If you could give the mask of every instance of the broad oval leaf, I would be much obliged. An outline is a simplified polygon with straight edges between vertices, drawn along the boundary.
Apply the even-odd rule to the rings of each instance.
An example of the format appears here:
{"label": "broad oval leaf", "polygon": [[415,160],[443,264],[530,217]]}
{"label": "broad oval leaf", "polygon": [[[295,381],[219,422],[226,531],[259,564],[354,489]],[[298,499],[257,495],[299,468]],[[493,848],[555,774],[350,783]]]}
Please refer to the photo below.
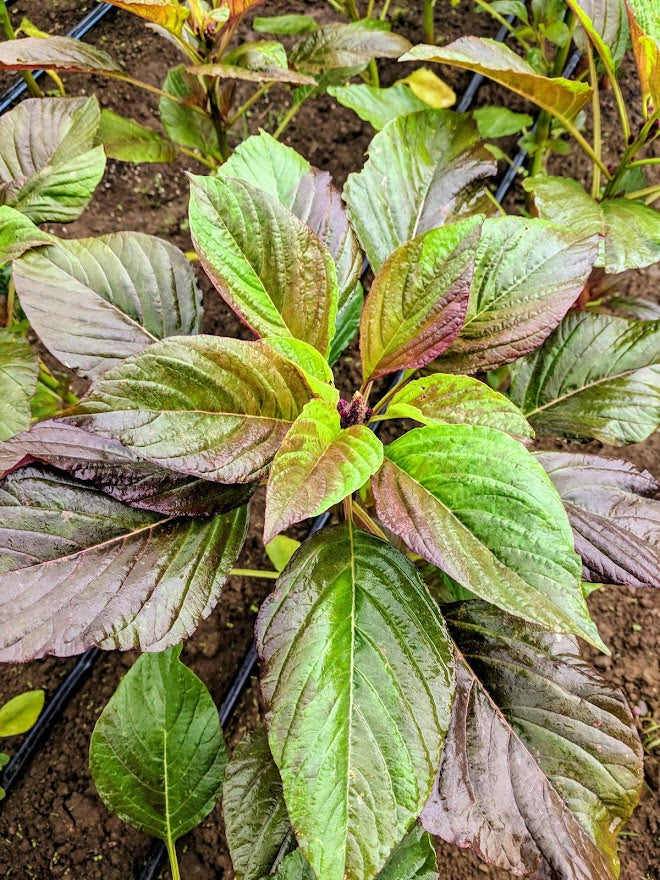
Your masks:
{"label": "broad oval leaf", "polygon": [[422,367],[437,357],[450,346],[462,327],[468,306],[482,218],[474,217],[464,221],[429,231],[399,247],[378,271],[362,312],[360,327],[360,346],[363,375],[365,382],[399,370]]}
{"label": "broad oval leaf", "polygon": [[536,455],[560,494],[573,529],[576,549],[583,561],[583,578],[590,582],[621,584],[639,587],[660,587],[660,485],[649,472],[637,470],[631,463],[585,454],[555,453],[544,452]]}
{"label": "broad oval leaf", "polygon": [[286,358],[298,366],[310,388],[316,396],[336,406],[339,400],[339,391],[334,385],[334,376],[328,362],[317,350],[307,343],[291,337],[266,337],[262,342],[274,349]]}
{"label": "broad oval leaf", "polygon": [[202,313],[201,296],[191,265],[180,250],[162,239],[136,232],[118,232],[96,238],[54,241],[53,246],[42,252],[25,254],[14,266],[14,280],[23,310],[43,343],[61,362],[82,376],[94,378],[165,336],[194,334],[199,331]]}
{"label": "broad oval leaf", "polygon": [[371,481],[379,517],[388,528],[404,540],[411,549],[477,595],[512,614],[556,631],[577,633],[599,648],[604,648],[581,593],[580,562],[573,548],[573,535],[560,498],[542,467],[520,443],[499,431],[478,426],[442,425],[415,429],[386,447],[383,467]]}
{"label": "broad oval leaf", "polygon": [[313,73],[323,73],[328,70],[343,68],[361,68],[374,58],[396,58],[411,47],[409,41],[402,36],[382,29],[369,27],[360,21],[347,24],[337,23],[322,26],[304,36],[293,48],[290,54],[290,61],[298,69]]}
{"label": "broad oval leaf", "polygon": [[630,35],[625,0],[567,0],[568,5],[577,17],[583,29],[578,29],[574,37],[576,43],[582,52],[586,52],[588,41],[592,41],[599,55],[605,64],[608,75],[614,75],[628,48]]}
{"label": "broad oval leaf", "polygon": [[[93,145],[100,119],[100,110],[96,98],[43,98],[26,100],[0,118],[0,197],[4,203],[15,208],[35,222],[69,222],[77,218],[87,205],[105,170],[105,155],[102,147]],[[0,44],[0,55],[5,47],[16,40]],[[40,44],[48,40],[36,39]]]}
{"label": "broad oval leaf", "polygon": [[121,681],[96,723],[90,743],[90,770],[99,794],[108,808],[130,825],[162,839],[170,846],[180,837],[199,823],[211,810],[220,796],[226,759],[226,750],[216,707],[210,694],[199,678],[180,661],[181,645],[159,654],[141,656]]}
{"label": "broad oval leaf", "polygon": [[44,247],[53,243],[52,236],[38,228],[34,223],[17,210],[5,205],[0,205],[0,266],[17,258],[32,248]]}
{"label": "broad oval leaf", "polygon": [[369,84],[348,84],[341,86],[331,86],[327,89],[328,93],[342,105],[352,110],[362,119],[370,123],[376,131],[380,131],[388,122],[403,115],[428,109],[428,104],[418,98],[411,89],[404,83],[399,83],[387,88],[382,88],[368,85]]}
{"label": "broad oval leaf", "polygon": [[320,532],[302,545],[278,580],[276,590],[261,607],[256,630],[257,646],[262,662],[262,691],[268,707],[269,742],[281,774],[287,807],[302,850],[318,877],[328,880],[369,880],[377,874],[418,814],[430,791],[448,720],[453,693],[450,651],[442,618],[413,566],[394,548],[346,524]]}
{"label": "broad oval leaf", "polygon": [[[71,37],[61,36],[50,36],[45,38],[31,37],[5,41],[0,44],[0,70],[24,70],[42,69],[82,73],[97,73],[106,72],[121,73],[121,69],[107,53],[85,42]],[[63,99],[57,98],[48,100],[59,102]],[[40,103],[45,99],[33,99]]]}
{"label": "broad oval leaf", "polygon": [[618,874],[616,836],[638,801],[642,780],[642,752],[632,717],[621,692],[612,689],[580,659],[576,640],[543,632],[478,601],[460,604],[448,613],[449,628],[461,654],[457,663],[457,697],[435,789],[420,818],[425,828],[453,843],[473,848],[484,860],[519,876],[528,875],[544,880],[613,880]]}
{"label": "broad oval leaf", "polygon": [[45,693],[43,689],[26,691],[16,696],[0,706],[0,737],[5,737],[18,735],[28,731],[33,727],[43,708],[45,700]]}
{"label": "broad oval leaf", "polygon": [[656,430],[660,421],[660,321],[630,321],[613,316],[576,312],[568,315],[540,349],[515,365],[510,394],[537,432],[582,439],[594,439],[616,446],[643,441]]}
{"label": "broad oval leaf", "polygon": [[511,216],[486,219],[477,253],[467,315],[460,333],[450,348],[433,367],[443,372],[470,373],[487,370],[512,361],[536,349],[555,328],[582,291],[592,270],[597,251],[596,239],[576,235],[544,221]]}
{"label": "broad oval leaf", "polygon": [[290,336],[310,343],[324,355],[328,355],[337,309],[337,283],[335,266],[331,255],[311,230],[277,200],[239,179],[193,177],[190,207],[191,235],[203,267],[222,296],[257,335]]}
{"label": "broad oval leaf", "polygon": [[198,78],[188,73],[183,65],[170,68],[163,84],[163,90],[176,98],[183,99],[184,104],[162,96],[159,101],[160,119],[167,134],[175,143],[198,150],[204,155],[209,155],[221,159],[218,137],[210,114],[207,107],[208,97]]}
{"label": "broad oval leaf", "polygon": [[65,656],[80,653],[93,645],[106,649],[161,651],[191,634],[217,603],[224,582],[244,542],[247,526],[247,508],[197,521],[163,516],[123,505],[92,486],[48,468],[28,466],[0,480],[0,661],[21,662],[50,654]]}
{"label": "broad oval leaf", "polygon": [[173,338],[156,344],[141,354],[124,362],[99,378],[76,410],[78,425],[105,436],[114,437],[135,454],[169,469],[218,482],[233,483],[254,482],[262,477],[290,427],[313,394],[297,366],[266,344],[219,337],[198,336]]}
{"label": "broad oval leaf", "polygon": [[410,418],[425,425],[450,424],[478,425],[503,431],[519,438],[529,438],[534,436],[534,432],[518,408],[505,396],[493,390],[483,383],[471,377],[437,374],[410,381],[390,398],[384,418]]}
{"label": "broad oval leaf", "polygon": [[435,61],[459,67],[485,76],[536,104],[553,115],[568,127],[569,122],[591,101],[592,90],[587,84],[560,77],[550,78],[538,74],[531,65],[502,43],[492,39],[466,35],[443,47],[423,45],[416,46],[399,60]]}
{"label": "broad oval leaf", "polygon": [[348,220],[339,190],[335,187],[329,174],[312,166],[292,148],[282,144],[264,131],[243,141],[224,164],[216,170],[217,175],[239,178],[275,197],[315,233],[331,253],[337,270],[338,304],[335,328],[329,359],[332,363],[347,343],[351,341],[357,331],[356,310],[358,318],[362,300],[362,292],[359,282],[362,260],[357,240]]}
{"label": "broad oval leaf", "polygon": [[300,86],[307,85],[316,86],[316,81],[313,77],[305,75],[289,69],[276,66],[263,67],[257,70],[251,70],[242,66],[218,63],[195,65],[186,68],[187,72],[196,76],[207,76],[221,79],[238,80],[250,82],[280,82]]}
{"label": "broad oval leaf", "polygon": [[373,139],[369,148],[369,159],[360,173],[349,175],[344,191],[349,217],[374,271],[402,244],[455,218],[472,187],[479,180],[495,173],[497,166],[492,156],[481,145],[476,127],[470,117],[449,111],[427,110],[401,117],[389,123]]}
{"label": "broad oval leaf", "polygon": [[259,880],[269,874],[280,852],[296,846],[284,800],[281,779],[271,754],[265,726],[259,725],[237,745],[226,769],[222,804],[225,829],[236,880]]}
{"label": "broad oval leaf", "polygon": [[116,160],[134,163],[169,163],[175,159],[178,152],[174,144],[150,127],[144,126],[132,119],[123,117],[104,108],[101,112],[100,124],[95,137],[95,144],[103,145],[106,155]]}
{"label": "broad oval leaf", "polygon": [[140,459],[122,446],[117,440],[92,434],[78,427],[68,418],[38,422],[27,432],[18,434],[0,445],[0,476],[27,464],[40,462],[64,471],[77,479],[92,483],[108,495],[131,506],[167,515],[186,516],[205,516],[228,511],[247,503],[254,487],[247,485],[222,485],[169,471]]}
{"label": "broad oval leaf", "polygon": [[314,400],[308,403],[286,436],[272,463],[267,487],[264,532],[264,543],[268,543],[276,535],[294,523],[319,515],[359,489],[380,466],[383,458],[382,443],[369,428],[362,424],[341,429],[339,413],[334,405],[321,400]]}
{"label": "broad oval leaf", "polygon": [[175,0],[109,0],[112,4],[158,25],[175,34],[180,34],[184,23],[190,14],[190,10]]}
{"label": "broad oval leaf", "polygon": [[529,179],[524,183],[525,189],[533,192],[535,205],[541,217],[577,233],[599,236],[599,253],[594,265],[603,268],[607,274],[617,274],[629,269],[645,268],[660,261],[660,212],[642,202],[624,198],[605,199],[598,202],[588,195],[579,182],[567,178],[541,176]]}
{"label": "broad oval leaf", "polygon": [[30,423],[31,408],[30,404],[37,387],[39,368],[37,355],[33,351],[28,341],[4,330],[0,330],[0,440],[4,440],[26,429]]}

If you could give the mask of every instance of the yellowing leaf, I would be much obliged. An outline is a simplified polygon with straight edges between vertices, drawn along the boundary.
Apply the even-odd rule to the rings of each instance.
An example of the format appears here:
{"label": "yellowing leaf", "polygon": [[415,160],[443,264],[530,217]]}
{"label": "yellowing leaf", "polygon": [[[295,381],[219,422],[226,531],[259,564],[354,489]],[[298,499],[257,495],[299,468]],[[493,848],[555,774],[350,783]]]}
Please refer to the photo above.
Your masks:
{"label": "yellowing leaf", "polygon": [[407,77],[399,81],[407,84],[416,97],[435,109],[446,109],[453,106],[456,101],[456,94],[452,88],[432,71],[428,68],[423,67],[414,71]]}
{"label": "yellowing leaf", "polygon": [[173,33],[180,34],[183,23],[188,17],[190,13],[188,9],[173,0],[109,0],[113,5],[146,19],[163,27]]}

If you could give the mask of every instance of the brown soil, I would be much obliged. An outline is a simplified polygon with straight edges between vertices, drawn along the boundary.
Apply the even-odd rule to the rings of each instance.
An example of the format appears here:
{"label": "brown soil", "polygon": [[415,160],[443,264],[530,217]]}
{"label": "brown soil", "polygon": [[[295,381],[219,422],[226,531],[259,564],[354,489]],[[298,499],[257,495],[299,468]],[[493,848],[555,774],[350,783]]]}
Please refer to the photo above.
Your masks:
{"label": "brown soil", "polygon": [[[29,880],[48,877],[93,880],[126,880],[139,874],[150,840],[110,815],[98,798],[86,764],[89,739],[96,720],[134,655],[105,654],[3,807],[0,816],[0,876]],[[204,171],[192,161],[169,166],[132,166],[109,162],[105,180],[84,216],[72,226],[52,228],[67,237],[94,235],[119,229],[136,229],[165,237],[187,250],[190,246],[186,218],[186,170]],[[613,658],[594,657],[609,682],[621,687],[642,715],[660,717],[660,700],[657,656],[660,609],[656,594],[613,587],[593,594],[589,602],[604,639],[612,648]],[[201,676],[218,704],[250,642],[256,609],[270,589],[269,581],[230,579],[218,608],[185,646],[183,658]],[[370,127],[326,98],[305,106],[284,137],[317,166],[330,170],[341,185],[350,171],[358,169],[372,134]],[[128,14],[113,11],[88,38],[125,63],[127,71],[160,85],[170,64],[179,62],[175,51]],[[647,756],[647,781],[641,805],[621,839],[622,880],[660,880],[657,864],[658,823],[652,805],[658,786],[658,754]],[[232,877],[219,807],[179,845],[182,876],[188,880]],[[97,93],[103,105],[153,125],[156,104],[151,96],[117,83],[69,77],[70,92]],[[0,703],[27,688],[42,687],[51,695],[74,661],[49,659],[24,666],[3,666],[0,682]],[[11,9],[15,22],[24,14],[43,29],[64,32],[79,18],[82,10],[78,0],[21,0]],[[439,845],[440,877],[456,880],[509,876],[486,867],[470,854],[443,844]],[[492,34],[489,19],[438,2],[438,38],[452,39],[464,33]],[[246,331],[203,279],[205,295],[205,332],[247,337]],[[261,714],[255,680],[244,695],[226,733],[232,747]],[[264,501],[259,493],[253,500],[253,525],[239,564],[249,568],[266,567],[259,535]],[[275,87],[272,97],[256,104],[249,122],[251,132],[263,127],[271,130],[282,109],[282,92]],[[658,470],[658,436],[642,445],[603,452]],[[266,12],[314,12],[322,20],[330,20],[329,8],[319,0],[272,0]],[[413,41],[421,41],[415,4],[402,3],[400,29]],[[580,156],[561,160],[563,174],[588,175]],[[640,273],[632,280],[633,290],[648,294],[649,279],[659,276],[655,273]],[[459,92],[469,77],[446,69],[443,74]],[[384,65],[383,82],[389,84],[402,74],[400,66]],[[347,387],[356,365],[348,357],[338,382]],[[503,98],[496,88],[488,86],[479,94],[480,103]],[[21,740],[3,741],[3,747],[12,754]]]}

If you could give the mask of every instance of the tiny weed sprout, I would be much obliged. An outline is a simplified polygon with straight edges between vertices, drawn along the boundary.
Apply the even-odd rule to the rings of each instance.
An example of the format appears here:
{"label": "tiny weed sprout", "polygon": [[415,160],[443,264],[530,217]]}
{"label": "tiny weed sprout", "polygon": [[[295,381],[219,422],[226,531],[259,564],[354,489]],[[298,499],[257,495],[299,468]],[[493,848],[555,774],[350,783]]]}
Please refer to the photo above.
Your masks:
{"label": "tiny weed sprout", "polygon": [[[660,18],[655,0],[477,2],[478,9],[504,27],[508,43],[469,35],[439,47],[434,25],[448,1],[418,3],[416,28],[429,42],[414,46],[397,32],[398,16],[388,2],[328,0],[336,15],[255,15],[264,0],[112,0],[150,23],[185,59],[158,85],[132,78],[103,50],[67,37],[43,35],[28,21],[16,32],[2,2],[1,70],[23,71],[31,97],[0,117],[0,258],[5,310],[0,347],[0,661],[17,663],[99,649],[142,651],[98,719],[91,741],[90,770],[102,801],[123,820],[165,842],[174,880],[180,877],[175,846],[220,800],[236,880],[452,880],[452,868],[437,863],[434,837],[474,851],[486,864],[540,880],[617,880],[620,868],[619,836],[639,800],[644,776],[639,725],[625,698],[580,652],[610,654],[585,601],[593,589],[659,588],[660,483],[609,448],[646,441],[660,426],[660,306],[626,292],[625,279],[660,262],[660,188],[656,176],[660,114]],[[228,577],[271,581],[254,628],[264,718],[227,754],[217,709],[208,690],[180,658],[184,643],[217,608]],[[188,168],[190,253],[146,232],[116,231],[86,238],[60,237],[43,226],[79,219],[102,180],[107,162],[172,163],[184,156]],[[302,105],[326,93],[375,129],[364,163],[358,155],[343,189],[280,137]],[[96,97],[65,95],[62,79],[71,72],[112,78],[157,94],[162,132],[102,108]],[[513,107],[484,106],[471,113],[453,109],[457,96],[430,65],[457,67],[488,78],[518,96]],[[494,187],[504,140],[514,137],[523,151],[519,205],[506,212]],[[242,323],[241,338],[203,333],[202,272],[209,297],[220,297]],[[0,736],[27,731],[44,703],[38,690],[0,708]],[[284,97],[271,130],[249,134],[250,109],[276,85]],[[272,570],[239,568],[246,540],[257,528]],[[558,176],[557,155],[585,154],[590,180]],[[627,56],[638,72],[637,107],[622,96],[620,68]],[[621,130],[604,136],[601,110],[607,82]],[[43,96],[31,71],[49,70],[60,96]],[[649,713],[641,727],[647,753],[657,747],[657,725]],[[583,64],[573,79],[564,75],[569,56],[579,50]],[[383,87],[376,59],[390,59]]]}

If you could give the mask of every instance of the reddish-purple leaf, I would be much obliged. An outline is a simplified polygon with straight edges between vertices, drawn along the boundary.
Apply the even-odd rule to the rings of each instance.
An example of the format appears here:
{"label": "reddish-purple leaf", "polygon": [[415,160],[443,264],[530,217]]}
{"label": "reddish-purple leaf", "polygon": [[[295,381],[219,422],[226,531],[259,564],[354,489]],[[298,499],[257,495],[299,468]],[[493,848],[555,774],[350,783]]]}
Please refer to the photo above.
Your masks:
{"label": "reddish-purple leaf", "polygon": [[640,471],[628,462],[587,454],[541,453],[537,456],[561,496],[573,529],[576,549],[583,561],[583,576],[586,581],[641,586],[660,587],[660,485],[648,471]]}

